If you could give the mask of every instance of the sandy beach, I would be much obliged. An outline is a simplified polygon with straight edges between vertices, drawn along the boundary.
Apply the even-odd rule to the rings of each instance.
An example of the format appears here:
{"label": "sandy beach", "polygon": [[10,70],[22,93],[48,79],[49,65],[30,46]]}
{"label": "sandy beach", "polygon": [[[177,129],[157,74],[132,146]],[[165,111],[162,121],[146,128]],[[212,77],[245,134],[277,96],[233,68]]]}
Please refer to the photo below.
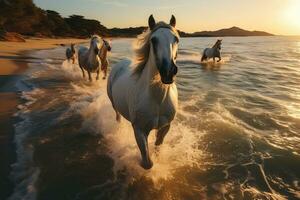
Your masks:
{"label": "sandy beach", "polygon": [[18,76],[22,76],[23,72],[27,69],[27,63],[29,59],[35,59],[27,55],[29,52],[40,49],[47,49],[54,48],[61,45],[67,45],[71,43],[82,43],[88,41],[83,39],[49,39],[31,38],[26,40],[26,42],[8,42],[0,41],[0,128],[1,126],[0,133],[0,199],[4,199],[11,194],[13,186],[9,179],[9,175],[11,167],[9,166],[15,161],[15,153],[13,140],[14,136],[14,125],[15,120],[13,116],[17,109],[17,105],[19,101],[17,88],[15,86]]}

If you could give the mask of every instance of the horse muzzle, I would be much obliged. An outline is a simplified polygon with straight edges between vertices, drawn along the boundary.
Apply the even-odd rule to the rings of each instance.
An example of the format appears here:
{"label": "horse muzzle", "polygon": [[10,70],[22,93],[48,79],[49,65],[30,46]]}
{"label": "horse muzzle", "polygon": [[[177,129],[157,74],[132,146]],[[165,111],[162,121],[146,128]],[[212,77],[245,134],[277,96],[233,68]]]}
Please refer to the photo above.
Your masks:
{"label": "horse muzzle", "polygon": [[107,47],[107,50],[110,52],[112,48],[111,47]]}
{"label": "horse muzzle", "polygon": [[178,71],[178,68],[174,62],[172,62],[171,67],[167,70],[160,70],[160,74],[162,83],[165,84],[172,84],[174,82],[174,78],[176,75]]}
{"label": "horse muzzle", "polygon": [[99,48],[95,48],[94,51],[97,56],[99,52]]}

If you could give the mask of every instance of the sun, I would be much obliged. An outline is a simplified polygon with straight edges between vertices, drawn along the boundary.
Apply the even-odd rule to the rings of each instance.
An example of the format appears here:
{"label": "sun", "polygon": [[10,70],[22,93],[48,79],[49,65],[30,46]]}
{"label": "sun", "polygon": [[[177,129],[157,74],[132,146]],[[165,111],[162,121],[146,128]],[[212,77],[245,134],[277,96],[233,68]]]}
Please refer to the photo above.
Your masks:
{"label": "sun", "polygon": [[283,16],[285,20],[285,22],[289,27],[293,29],[293,31],[300,31],[300,1],[298,0],[290,0],[287,6],[284,10]]}

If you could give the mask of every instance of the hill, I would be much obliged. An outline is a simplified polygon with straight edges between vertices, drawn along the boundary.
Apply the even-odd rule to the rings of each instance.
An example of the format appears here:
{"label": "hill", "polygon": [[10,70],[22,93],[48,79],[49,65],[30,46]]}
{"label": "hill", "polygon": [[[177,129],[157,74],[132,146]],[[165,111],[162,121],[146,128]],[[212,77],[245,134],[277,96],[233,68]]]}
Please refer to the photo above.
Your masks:
{"label": "hill", "polygon": [[225,29],[221,29],[216,31],[204,31],[192,33],[186,33],[182,32],[182,36],[185,37],[217,37],[236,36],[273,36],[273,34],[261,31],[250,31],[239,28],[240,27],[233,27]]}
{"label": "hill", "polygon": [[[115,28],[109,29],[96,20],[92,19],[86,19],[82,16],[78,15],[72,15],[66,18],[62,17],[58,12],[50,10],[44,10],[36,6],[32,0],[0,0],[0,40],[6,38],[7,38],[7,32],[13,32],[16,37],[17,33],[24,35],[43,37],[75,37],[84,38],[89,37],[94,34],[111,37],[134,37],[142,33],[147,28],[145,27]],[[192,33],[187,33],[179,31],[181,37],[193,37],[234,36],[271,36],[272,34],[260,31],[249,31],[236,27],[225,29],[214,31],[204,31]]]}
{"label": "hill", "polygon": [[0,33],[11,32],[16,32],[24,35],[35,36],[55,37],[58,36],[64,37],[68,36],[73,37],[88,37],[93,34],[108,35],[108,29],[99,22],[99,21],[91,19],[86,19],[82,16],[78,15],[72,15],[64,19],[58,12],[50,10],[43,10],[35,5],[32,0],[0,0]]}

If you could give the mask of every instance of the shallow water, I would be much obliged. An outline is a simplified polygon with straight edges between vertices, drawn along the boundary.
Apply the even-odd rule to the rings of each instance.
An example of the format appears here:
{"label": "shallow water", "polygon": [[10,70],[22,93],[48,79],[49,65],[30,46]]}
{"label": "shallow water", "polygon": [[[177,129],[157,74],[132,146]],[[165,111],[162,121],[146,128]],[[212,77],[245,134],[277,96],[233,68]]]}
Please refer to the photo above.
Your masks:
{"label": "shallow water", "polygon": [[[223,59],[220,63],[200,63],[200,53],[204,48],[213,44],[216,38],[181,38],[178,58],[179,72],[176,80],[179,91],[179,110],[163,145],[158,149],[154,147],[154,132],[150,136],[150,148],[154,166],[151,170],[145,171],[139,165],[140,156],[130,124],[123,119],[121,124],[115,123],[115,116],[106,93],[106,82],[102,80],[91,83],[82,79],[78,66],[64,61],[64,48],[37,51],[30,56],[38,58],[39,62],[31,63],[28,72],[17,84],[22,92],[21,97],[23,101],[16,115],[20,121],[15,125],[17,150],[17,162],[13,167],[12,177],[16,184],[14,193],[10,199],[70,199],[296,199],[300,199],[300,68],[300,37],[229,37],[223,39],[222,53]],[[109,56],[111,66],[124,58],[132,58],[131,39],[117,39],[112,41],[112,52]]]}

